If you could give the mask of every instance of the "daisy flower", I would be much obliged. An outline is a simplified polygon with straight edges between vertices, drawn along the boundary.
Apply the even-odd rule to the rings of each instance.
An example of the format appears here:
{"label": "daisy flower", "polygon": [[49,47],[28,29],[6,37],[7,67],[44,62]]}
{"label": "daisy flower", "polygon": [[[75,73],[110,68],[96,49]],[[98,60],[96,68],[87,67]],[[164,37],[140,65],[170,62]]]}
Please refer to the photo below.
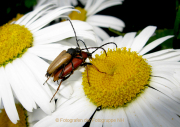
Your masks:
{"label": "daisy flower", "polygon": [[[180,124],[180,109],[179,86],[180,82],[179,78],[180,70],[180,50],[168,49],[163,50],[151,53],[147,53],[157,46],[173,36],[166,36],[158,39],[146,45],[146,43],[153,34],[156,28],[153,26],[148,26],[138,35],[135,37],[136,33],[135,32],[124,34],[126,36],[112,37],[101,44],[106,44],[106,42],[115,42],[119,48],[112,44],[108,44],[103,46],[106,50],[107,55],[103,52],[96,54],[91,63],[97,67],[101,71],[97,71],[95,67],[88,65],[86,70],[83,72],[82,77],[76,78],[71,82],[74,92],[72,96],[69,100],[65,101],[58,100],[56,104],[60,107],[51,115],[44,118],[34,125],[34,127],[47,127],[51,126],[55,127],[64,126],[83,126],[87,122],[91,122],[90,127],[105,127],[109,126],[116,127],[122,127],[134,126],[138,127],[149,126],[147,127],[158,126],[164,127],[169,126],[178,127]],[[76,71],[75,73],[80,75],[80,71]],[[88,71],[88,77],[87,74],[87,69]]]}
{"label": "daisy flower", "polygon": [[102,29],[99,27],[107,28],[111,28],[118,31],[122,31],[125,26],[124,22],[121,20],[115,17],[106,15],[103,15],[95,14],[109,7],[122,4],[122,1],[124,0],[87,0],[87,1],[84,8],[78,7],[74,8],[77,9],[82,13],[76,13],[72,12],[69,16],[71,19],[72,20],[79,20],[84,21],[92,25],[96,34],[103,40],[109,38],[109,35]]}
{"label": "daisy flower", "polygon": [[[121,20],[115,17],[106,15],[101,15],[95,14],[109,7],[122,4],[122,1],[124,0],[88,0],[85,2],[81,2],[85,4],[84,8],[78,7],[74,7],[82,13],[73,12],[68,15],[71,19],[72,20],[80,20],[88,23],[93,26],[94,30],[94,31],[97,35],[100,39],[99,42],[102,38],[102,40],[109,38],[109,35],[101,28],[99,27],[107,28],[111,28],[115,30],[122,31],[125,26],[124,22]],[[63,1],[61,0],[57,0],[52,2],[56,3],[55,4],[59,6],[59,1]],[[42,6],[43,2],[39,3],[38,2],[38,6],[40,3]],[[43,1],[45,0],[41,0]],[[51,2],[50,0],[49,2]]]}
{"label": "daisy flower", "polygon": [[[0,49],[1,54],[0,63],[0,101],[0,106],[4,107],[5,110],[10,120],[15,124],[19,118],[16,107],[15,106],[14,97],[18,100],[27,111],[31,112],[39,106],[45,113],[50,114],[55,108],[55,104],[53,100],[52,103],[48,103],[53,95],[48,85],[42,85],[46,79],[45,75],[49,64],[40,58],[43,58],[49,60],[54,60],[57,55],[63,50],[67,49],[68,47],[57,44],[50,44],[53,42],[59,41],[70,37],[74,37],[74,32],[68,20],[67,21],[46,27],[48,26],[46,25],[63,14],[70,11],[75,11],[69,6],[60,8],[56,8],[54,4],[46,4],[25,15],[18,20],[11,23],[6,24],[0,27]],[[73,24],[76,30],[77,35],[94,40],[96,39],[92,33],[92,27],[85,22],[75,21]],[[66,97],[67,97],[72,93],[65,90],[61,94]]]}

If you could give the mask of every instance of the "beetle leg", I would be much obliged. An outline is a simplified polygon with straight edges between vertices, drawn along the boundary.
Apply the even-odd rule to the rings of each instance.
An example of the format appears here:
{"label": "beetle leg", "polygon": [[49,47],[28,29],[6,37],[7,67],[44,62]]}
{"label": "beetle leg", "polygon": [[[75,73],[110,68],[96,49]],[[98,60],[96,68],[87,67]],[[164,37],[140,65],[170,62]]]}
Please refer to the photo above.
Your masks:
{"label": "beetle leg", "polygon": [[60,78],[64,72],[65,66],[63,63],[63,69],[59,75],[59,80]]}
{"label": "beetle leg", "polygon": [[72,61],[71,60],[72,65],[72,69],[71,73],[75,72],[74,71],[74,65]]}
{"label": "beetle leg", "polygon": [[89,77],[88,74],[88,66],[86,64],[87,75],[88,83],[90,87]]}
{"label": "beetle leg", "polygon": [[106,75],[106,72],[102,72],[94,65],[91,63],[84,63],[79,66],[82,66],[91,65],[95,67],[97,71],[101,72],[101,73],[105,73]]}
{"label": "beetle leg", "polygon": [[60,87],[63,80],[62,79],[55,93],[51,99],[50,101],[50,103],[58,91]]}
{"label": "beetle leg", "polygon": [[91,65],[95,67],[96,69],[97,70],[102,73],[105,73],[106,75],[106,72],[101,72],[96,66],[91,63],[84,63],[79,66],[85,66],[87,71],[87,77],[89,85],[90,86],[89,78],[88,73],[88,69],[87,65]]}
{"label": "beetle leg", "polygon": [[70,74],[62,79],[55,93],[51,99],[50,101],[50,103],[58,91],[60,87],[62,82],[69,78],[72,73],[72,71]]}

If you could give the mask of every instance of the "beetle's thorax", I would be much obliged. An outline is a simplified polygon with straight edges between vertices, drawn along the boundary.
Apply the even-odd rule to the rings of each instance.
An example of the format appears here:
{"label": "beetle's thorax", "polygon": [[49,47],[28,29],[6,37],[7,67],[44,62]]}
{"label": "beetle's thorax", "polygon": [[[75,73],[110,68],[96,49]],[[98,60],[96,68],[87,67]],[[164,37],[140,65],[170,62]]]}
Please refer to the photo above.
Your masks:
{"label": "beetle's thorax", "polygon": [[77,48],[73,49],[75,48],[70,48],[67,50],[67,54],[68,53],[72,56],[74,56],[81,53],[81,48],[80,50],[77,46]]}

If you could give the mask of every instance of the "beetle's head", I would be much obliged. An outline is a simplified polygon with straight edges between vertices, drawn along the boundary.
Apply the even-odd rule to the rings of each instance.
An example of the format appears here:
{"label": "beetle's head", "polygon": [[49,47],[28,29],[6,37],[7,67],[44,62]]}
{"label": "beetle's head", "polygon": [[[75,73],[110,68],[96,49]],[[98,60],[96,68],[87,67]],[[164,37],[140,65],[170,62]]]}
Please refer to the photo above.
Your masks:
{"label": "beetle's head", "polygon": [[80,54],[81,53],[81,49],[78,47],[75,48],[77,54]]}
{"label": "beetle's head", "polygon": [[87,55],[89,59],[92,59],[92,53],[87,52]]}

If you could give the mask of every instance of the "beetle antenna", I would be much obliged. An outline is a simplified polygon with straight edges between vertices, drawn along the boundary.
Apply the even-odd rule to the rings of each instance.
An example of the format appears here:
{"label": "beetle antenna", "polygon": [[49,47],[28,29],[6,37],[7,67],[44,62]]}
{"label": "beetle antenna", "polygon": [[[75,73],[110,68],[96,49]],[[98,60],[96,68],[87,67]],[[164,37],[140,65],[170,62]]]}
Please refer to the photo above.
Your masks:
{"label": "beetle antenna", "polygon": [[[107,56],[106,50],[104,48],[100,47],[88,47],[90,48],[86,48],[89,49],[96,48],[98,50],[100,48],[105,52],[106,56]],[[85,49],[81,49],[81,50],[85,50]],[[91,53],[92,54],[95,52]]]}
{"label": "beetle antenna", "polygon": [[116,47],[117,49],[117,44],[113,42],[110,42],[106,43],[102,45],[92,52],[92,54],[100,48],[108,44],[114,44]]}
{"label": "beetle antenna", "polygon": [[80,48],[80,45],[79,47],[77,36],[75,30],[71,21],[67,16],[67,19],[70,23],[73,29],[75,36],[78,47]]}
{"label": "beetle antenna", "polygon": [[67,19],[70,23],[73,29],[75,36],[78,47],[80,48],[78,41],[84,42],[83,43],[87,51],[89,52],[85,43],[85,42],[80,39],[77,39],[77,36],[75,30],[71,21],[67,16]]}
{"label": "beetle antenna", "polygon": [[86,50],[89,52],[89,51],[85,43],[85,42],[80,39],[77,40],[83,42],[84,45]]}

